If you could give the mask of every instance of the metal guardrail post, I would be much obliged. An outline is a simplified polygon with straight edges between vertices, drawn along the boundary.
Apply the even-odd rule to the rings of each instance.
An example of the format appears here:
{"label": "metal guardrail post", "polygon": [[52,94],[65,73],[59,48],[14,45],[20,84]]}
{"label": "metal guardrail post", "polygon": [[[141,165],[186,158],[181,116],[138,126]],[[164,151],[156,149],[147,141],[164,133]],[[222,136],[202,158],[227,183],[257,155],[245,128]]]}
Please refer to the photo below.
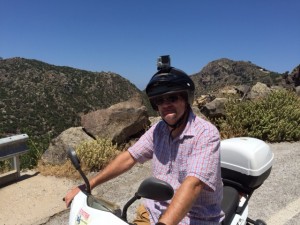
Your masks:
{"label": "metal guardrail post", "polygon": [[12,158],[13,159],[12,166],[12,170],[0,175],[0,186],[4,184],[8,183],[20,177],[20,163],[19,156],[24,153],[28,152],[27,144],[26,143],[28,139],[28,135],[26,134],[22,134],[18,135],[15,135],[10,137],[2,138],[0,140],[0,161]]}

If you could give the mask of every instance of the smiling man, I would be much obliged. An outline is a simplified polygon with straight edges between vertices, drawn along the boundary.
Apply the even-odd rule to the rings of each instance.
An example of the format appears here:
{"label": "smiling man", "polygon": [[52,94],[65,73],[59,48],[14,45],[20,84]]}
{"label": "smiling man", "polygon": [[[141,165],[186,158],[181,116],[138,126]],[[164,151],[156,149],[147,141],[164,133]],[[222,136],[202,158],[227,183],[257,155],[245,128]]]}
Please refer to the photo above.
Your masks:
{"label": "smiling man", "polygon": [[175,194],[172,200],[167,202],[159,202],[151,200],[146,200],[143,206],[139,207],[136,224],[164,224],[168,225],[185,224],[220,224],[224,216],[221,209],[222,191],[222,186],[220,164],[220,140],[218,130],[210,123],[196,116],[192,111],[191,106],[193,103],[195,86],[193,82],[187,74],[180,70],[170,66],[167,56],[163,56],[167,58],[158,60],[165,63],[159,64],[158,71],[151,79],[146,88],[146,92],[152,106],[161,115],[162,121],[153,126],[141,137],[137,143],[128,150],[136,161],[142,163],[152,158],[152,175],[171,184],[175,191]]}
{"label": "smiling man", "polygon": [[[154,74],[147,86],[146,91],[152,106],[160,115],[163,120],[152,126],[131,148],[122,153],[97,175],[90,180],[91,190],[98,185],[119,175],[130,169],[137,163],[143,163],[148,160],[152,160],[152,175],[157,178],[168,182],[174,189],[175,193],[173,199],[161,202],[147,199],[144,202],[138,209],[136,218],[134,222],[137,225],[163,224],[168,225],[213,225],[220,224],[224,217],[224,214],[221,209],[222,192],[222,187],[220,163],[220,142],[219,133],[215,126],[208,122],[196,116],[191,109],[194,97],[194,91],[195,87],[193,82],[187,74],[180,70],[170,66],[168,55],[159,60],[158,72]],[[80,191],[77,186],[66,195],[66,204],[69,205],[74,196]]]}

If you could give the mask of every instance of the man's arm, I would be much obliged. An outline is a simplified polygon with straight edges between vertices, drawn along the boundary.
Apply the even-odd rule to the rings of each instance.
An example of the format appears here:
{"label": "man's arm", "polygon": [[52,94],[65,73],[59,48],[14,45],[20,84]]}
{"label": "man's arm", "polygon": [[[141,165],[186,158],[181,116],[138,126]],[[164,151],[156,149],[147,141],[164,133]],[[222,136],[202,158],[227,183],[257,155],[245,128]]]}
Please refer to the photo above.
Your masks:
{"label": "man's arm", "polygon": [[[136,162],[136,161],[127,150],[126,152],[121,153],[99,173],[94,177],[90,179],[90,183],[91,189],[95,188],[96,186],[116,177],[121,174],[127,171],[131,168],[133,167]],[[80,187],[76,187],[67,193],[67,194],[65,198],[66,206],[68,207],[73,199],[77,194],[80,190]]]}
{"label": "man's arm", "polygon": [[114,178],[130,169],[134,166],[136,162],[135,160],[127,150],[119,155],[110,163],[99,173],[94,177],[90,180],[91,189],[109,180]]}
{"label": "man's arm", "polygon": [[191,208],[195,200],[196,200],[200,193],[204,184],[197,178],[195,177],[190,177],[192,176],[186,178],[177,191],[172,200],[169,206],[165,212],[158,221],[162,224],[169,225],[176,225],[184,218]]}

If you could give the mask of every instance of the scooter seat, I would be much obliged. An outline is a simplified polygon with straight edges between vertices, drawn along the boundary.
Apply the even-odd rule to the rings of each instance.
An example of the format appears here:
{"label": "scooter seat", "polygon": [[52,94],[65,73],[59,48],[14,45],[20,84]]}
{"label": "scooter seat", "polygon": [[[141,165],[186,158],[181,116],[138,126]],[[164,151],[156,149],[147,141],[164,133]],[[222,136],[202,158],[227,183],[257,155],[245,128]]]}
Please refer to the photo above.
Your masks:
{"label": "scooter seat", "polygon": [[239,195],[238,191],[234,188],[229,186],[224,186],[223,189],[223,199],[221,205],[222,209],[225,214],[225,218],[222,223],[222,225],[230,225],[231,222],[234,216],[238,206],[239,202]]}

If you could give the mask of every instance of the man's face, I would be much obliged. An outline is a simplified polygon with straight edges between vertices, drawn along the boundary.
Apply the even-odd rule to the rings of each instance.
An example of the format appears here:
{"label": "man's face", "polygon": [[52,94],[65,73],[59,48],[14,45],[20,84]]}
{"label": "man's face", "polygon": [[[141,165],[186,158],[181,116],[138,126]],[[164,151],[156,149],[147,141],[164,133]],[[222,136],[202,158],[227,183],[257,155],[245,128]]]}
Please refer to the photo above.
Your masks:
{"label": "man's face", "polygon": [[179,94],[177,93],[173,93],[175,94],[168,94],[160,96],[154,99],[153,100],[154,104],[156,104],[158,111],[160,115],[168,124],[173,125],[177,122],[180,117],[184,114],[186,107],[186,102],[183,97]]}

